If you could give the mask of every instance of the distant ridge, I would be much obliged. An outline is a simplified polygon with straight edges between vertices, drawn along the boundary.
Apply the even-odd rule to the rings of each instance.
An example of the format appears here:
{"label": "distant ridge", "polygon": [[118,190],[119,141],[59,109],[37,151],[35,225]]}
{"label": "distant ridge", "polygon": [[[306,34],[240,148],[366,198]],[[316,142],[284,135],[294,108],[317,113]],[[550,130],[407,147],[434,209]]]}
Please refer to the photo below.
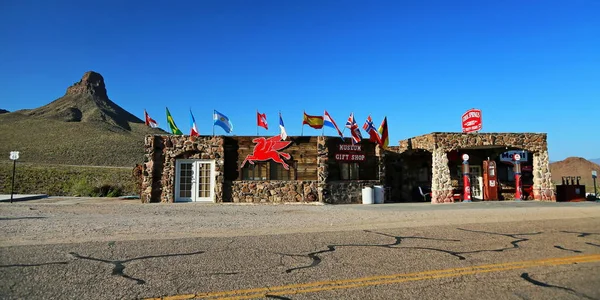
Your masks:
{"label": "distant ridge", "polygon": [[103,76],[93,71],[88,71],[83,76],[80,81],[67,88],[65,95],[44,106],[28,111],[24,114],[31,116],[46,118],[52,118],[68,122],[101,122],[117,126],[125,130],[131,130],[129,123],[144,123],[143,121],[125,110],[109,99],[107,93]]}
{"label": "distant ridge", "polygon": [[0,114],[9,113],[9,111],[8,110],[0,109]]}
{"label": "distant ridge", "polygon": [[0,113],[0,154],[12,151],[20,151],[20,161],[29,163],[133,167],[135,164],[143,161],[144,147],[144,137],[148,134],[166,134],[164,130],[147,127],[142,120],[124,109],[109,99],[102,75],[93,71],[84,73],[80,80],[68,88],[63,96],[40,108],[19,110],[12,112]]}
{"label": "distant ridge", "polygon": [[595,158],[597,159],[589,159],[589,161],[594,162],[592,163],[599,164],[600,166],[600,158]]}
{"label": "distant ridge", "polygon": [[593,189],[593,182],[591,174],[591,171],[595,170],[600,174],[600,165],[580,157],[569,157],[564,160],[551,163],[550,165],[552,176],[553,182],[556,184],[562,184],[562,176],[580,176],[581,178],[580,183],[586,185],[586,191],[590,193]]}

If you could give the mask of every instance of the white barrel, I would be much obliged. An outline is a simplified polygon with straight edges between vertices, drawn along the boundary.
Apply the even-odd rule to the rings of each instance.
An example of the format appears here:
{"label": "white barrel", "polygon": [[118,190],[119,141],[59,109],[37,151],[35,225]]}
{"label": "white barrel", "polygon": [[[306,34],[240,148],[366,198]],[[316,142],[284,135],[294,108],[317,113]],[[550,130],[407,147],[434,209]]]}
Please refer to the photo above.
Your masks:
{"label": "white barrel", "polygon": [[374,203],[377,204],[383,204],[384,202],[384,187],[381,185],[375,185],[374,188]]}
{"label": "white barrel", "polygon": [[362,203],[365,204],[373,204],[374,202],[373,195],[374,197],[373,190],[371,187],[364,187],[362,190]]}

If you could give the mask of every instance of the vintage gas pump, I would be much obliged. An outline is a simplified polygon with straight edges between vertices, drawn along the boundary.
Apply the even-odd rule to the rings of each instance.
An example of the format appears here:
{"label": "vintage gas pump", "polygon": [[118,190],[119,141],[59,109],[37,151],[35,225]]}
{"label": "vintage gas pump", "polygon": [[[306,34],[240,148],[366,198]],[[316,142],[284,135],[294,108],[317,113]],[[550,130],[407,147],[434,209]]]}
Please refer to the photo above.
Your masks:
{"label": "vintage gas pump", "polygon": [[515,162],[514,163],[515,184],[515,200],[522,200],[522,196],[521,177],[521,169],[520,160],[521,158],[519,154],[514,154],[513,158]]}
{"label": "vintage gas pump", "polygon": [[469,161],[469,156],[468,154],[464,154],[462,155],[463,163],[463,181],[464,193],[463,202],[471,202],[471,196],[470,177],[470,169],[468,159]]}
{"label": "vintage gas pump", "polygon": [[484,200],[498,200],[498,187],[496,171],[496,162],[489,159],[483,162],[484,172],[483,176],[484,178]]}

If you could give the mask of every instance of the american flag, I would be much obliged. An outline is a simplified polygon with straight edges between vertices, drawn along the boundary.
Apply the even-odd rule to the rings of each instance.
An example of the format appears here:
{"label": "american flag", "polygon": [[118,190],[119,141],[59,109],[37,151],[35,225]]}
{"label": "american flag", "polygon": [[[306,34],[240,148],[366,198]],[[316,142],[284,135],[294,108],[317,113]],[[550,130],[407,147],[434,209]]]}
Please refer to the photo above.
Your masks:
{"label": "american flag", "polygon": [[351,131],[352,141],[353,145],[358,143],[362,140],[362,136],[360,132],[359,128],[354,118],[354,116],[352,112],[349,117],[345,126],[345,127],[350,129]]}

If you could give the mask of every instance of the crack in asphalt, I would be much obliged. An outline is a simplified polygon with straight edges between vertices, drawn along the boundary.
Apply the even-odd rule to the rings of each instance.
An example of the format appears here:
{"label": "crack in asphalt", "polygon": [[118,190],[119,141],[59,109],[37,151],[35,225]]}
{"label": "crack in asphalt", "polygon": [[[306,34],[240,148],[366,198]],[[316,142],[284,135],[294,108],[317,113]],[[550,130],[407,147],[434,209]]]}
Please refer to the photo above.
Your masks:
{"label": "crack in asphalt", "polygon": [[569,233],[578,234],[577,238],[578,237],[584,237],[592,235],[600,235],[600,233],[596,233],[582,232],[565,231],[559,231],[565,233]]}
{"label": "crack in asphalt", "polygon": [[288,269],[284,272],[289,273],[298,270],[315,267],[321,263],[323,259],[318,255],[326,253],[337,251],[337,247],[377,247],[397,249],[408,248],[410,247],[394,247],[400,245],[403,239],[421,239],[425,240],[448,241],[459,241],[461,240],[447,239],[440,239],[416,236],[396,236],[392,235],[368,230],[364,230],[364,232],[377,234],[396,239],[393,243],[385,244],[342,244],[326,245],[327,249],[322,250],[308,253],[306,254],[295,254],[277,253],[283,256],[296,257],[307,257],[312,260],[311,264],[306,266],[296,267]]}
{"label": "crack in asphalt", "polygon": [[586,242],[585,244],[592,245],[593,246],[600,247],[600,245],[599,244],[595,244],[590,242]]}
{"label": "crack in asphalt", "polygon": [[291,298],[280,296],[266,294],[265,297],[268,298],[278,299],[285,300],[291,300]]}
{"label": "crack in asphalt", "polygon": [[570,251],[576,253],[582,253],[582,251],[578,250],[564,248],[564,247],[557,245],[556,245],[553,247],[561,250]]}
{"label": "crack in asphalt", "polygon": [[579,297],[582,297],[588,299],[595,299],[583,294],[578,292],[570,288],[548,284],[534,279],[529,276],[529,273],[522,273],[520,277],[529,282],[537,286],[543,287],[554,288],[566,291],[575,295]]}
{"label": "crack in asphalt", "polygon": [[449,239],[442,239],[414,236],[399,236],[366,230],[364,232],[376,234],[394,238],[394,242],[387,244],[341,244],[327,245],[325,249],[304,254],[295,254],[277,253],[283,256],[292,257],[308,257],[313,261],[308,265],[298,267],[290,268],[285,271],[287,273],[318,266],[322,261],[321,254],[323,254],[336,251],[338,247],[379,247],[395,249],[410,249],[427,250],[445,253],[456,257],[460,260],[464,260],[467,258],[463,255],[487,252],[501,252],[520,248],[519,243],[529,241],[529,239],[521,236],[529,236],[542,234],[542,232],[521,233],[500,233],[456,228],[459,230],[476,233],[481,233],[485,234],[496,235],[513,238],[514,240],[510,242],[511,247],[507,247],[495,249],[489,249],[469,251],[455,251],[429,247],[399,247],[403,239],[416,239],[440,241],[459,241],[461,240]]}
{"label": "crack in asphalt", "polygon": [[462,255],[471,254],[487,252],[501,252],[520,248],[519,243],[524,242],[530,240],[527,238],[517,236],[525,236],[542,234],[542,232],[524,233],[514,233],[510,234],[482,231],[465,229],[461,228],[456,228],[459,230],[476,233],[480,233],[494,235],[498,235],[512,238],[516,240],[514,240],[509,243],[513,246],[495,249],[489,249],[469,251],[453,251],[449,250],[426,247],[401,247],[406,248],[427,250],[436,251],[448,254],[456,257],[460,260],[464,260],[467,258]]}
{"label": "crack in asphalt", "polygon": [[154,255],[144,256],[123,260],[108,260],[96,258],[90,256],[86,256],[73,252],[69,252],[69,254],[76,258],[81,259],[94,261],[101,262],[113,265],[112,275],[117,275],[130,280],[136,281],[137,284],[145,284],[144,280],[132,277],[124,273],[124,269],[126,268],[125,264],[133,261],[140,260],[158,258],[172,257],[185,256],[195,255],[205,253],[205,251],[195,251],[197,252],[183,253],[174,254]]}

